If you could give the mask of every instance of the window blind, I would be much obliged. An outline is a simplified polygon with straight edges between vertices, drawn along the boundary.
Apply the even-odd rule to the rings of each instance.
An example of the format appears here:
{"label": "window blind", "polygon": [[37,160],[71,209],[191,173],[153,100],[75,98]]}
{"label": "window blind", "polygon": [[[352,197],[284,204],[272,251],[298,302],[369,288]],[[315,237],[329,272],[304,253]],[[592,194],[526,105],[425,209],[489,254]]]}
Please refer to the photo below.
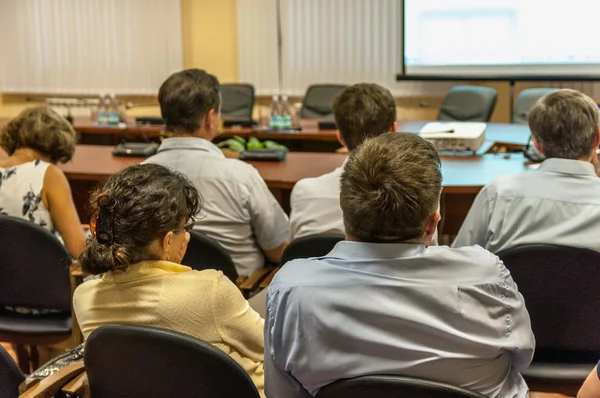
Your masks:
{"label": "window blind", "polygon": [[0,38],[3,53],[0,59],[0,92],[17,93],[96,94],[101,93],[130,94],[156,94],[158,88],[168,75],[182,68],[182,44],[180,0],[0,0]]}

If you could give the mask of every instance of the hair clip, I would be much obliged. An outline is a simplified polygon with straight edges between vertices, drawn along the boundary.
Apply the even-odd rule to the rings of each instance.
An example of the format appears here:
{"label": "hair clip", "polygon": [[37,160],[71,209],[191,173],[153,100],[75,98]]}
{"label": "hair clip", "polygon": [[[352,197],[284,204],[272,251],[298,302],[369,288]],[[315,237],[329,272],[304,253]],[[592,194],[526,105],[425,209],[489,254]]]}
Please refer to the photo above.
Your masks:
{"label": "hair clip", "polygon": [[113,243],[113,235],[112,228],[111,215],[110,208],[106,205],[101,205],[98,214],[93,216],[90,222],[90,231],[93,237],[95,237],[98,241],[100,243],[106,246],[111,246]]}

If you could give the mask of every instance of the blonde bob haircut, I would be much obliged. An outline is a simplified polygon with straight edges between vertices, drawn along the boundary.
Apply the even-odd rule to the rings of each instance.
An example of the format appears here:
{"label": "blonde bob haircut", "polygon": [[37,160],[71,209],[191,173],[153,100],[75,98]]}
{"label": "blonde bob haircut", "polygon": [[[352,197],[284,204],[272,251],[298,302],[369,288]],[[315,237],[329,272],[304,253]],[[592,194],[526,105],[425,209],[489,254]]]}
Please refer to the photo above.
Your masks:
{"label": "blonde bob haircut", "polygon": [[50,159],[51,163],[66,162],[71,160],[74,153],[76,141],[76,133],[68,121],[54,110],[46,106],[27,108],[0,130],[0,145],[10,156],[19,148],[28,148],[34,150]]}

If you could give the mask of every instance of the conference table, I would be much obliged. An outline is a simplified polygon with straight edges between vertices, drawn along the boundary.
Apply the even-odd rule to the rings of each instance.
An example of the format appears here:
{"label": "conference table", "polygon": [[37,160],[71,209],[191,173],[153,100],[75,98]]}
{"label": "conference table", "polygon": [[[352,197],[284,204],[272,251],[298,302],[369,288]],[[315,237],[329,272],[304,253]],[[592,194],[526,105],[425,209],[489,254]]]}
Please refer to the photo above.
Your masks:
{"label": "conference table", "polygon": [[[440,228],[442,233],[453,235],[458,231],[475,196],[484,185],[494,178],[502,175],[516,173],[528,170],[529,166],[522,154],[488,154],[483,156],[442,156],[443,191],[441,205],[443,219]],[[144,158],[112,157],[112,148],[107,146],[96,146],[78,145],[72,162],[59,166],[65,173],[71,185],[75,202],[82,222],[87,222],[91,216],[87,210],[87,201],[91,190],[100,182],[123,169],[141,162]],[[290,211],[290,193],[296,182],[303,178],[316,177],[334,170],[342,165],[346,156],[341,154],[289,152],[285,162],[254,161],[248,162],[256,168],[286,212]],[[236,157],[238,153],[226,152],[227,157]]]}
{"label": "conference table", "polygon": [[[221,130],[214,141],[218,142],[236,136],[247,138],[255,137],[261,140],[273,140],[288,146],[293,151],[301,151],[334,152],[339,146],[336,130],[318,130],[318,120],[304,120],[302,124],[302,129],[291,132],[287,131],[269,130],[265,128],[229,128]],[[74,128],[80,135],[80,142],[84,144],[104,144],[113,145],[118,143],[123,139],[138,141],[152,140],[157,142],[164,130],[164,126],[155,126],[128,124],[120,127],[116,126],[97,127],[87,119],[75,119]],[[498,123],[489,123],[486,130],[486,139],[498,143],[504,143],[514,145],[525,145],[529,136],[529,128],[525,125]],[[427,121],[412,121],[408,122],[399,122],[397,131],[412,132],[418,132]]]}
{"label": "conference table", "polygon": [[[440,227],[442,234],[456,235],[478,191],[492,179],[502,175],[517,173],[532,169],[521,153],[489,153],[484,155],[460,154],[442,154],[443,192],[441,202],[442,222]],[[59,165],[70,182],[78,212],[83,223],[87,223],[91,216],[87,210],[87,200],[92,189],[112,175],[128,167],[142,162],[144,158],[118,157],[112,156],[112,146],[102,145],[78,145],[71,162]],[[332,153],[288,152],[285,162],[253,161],[248,162],[256,168],[284,209],[289,213],[290,207],[290,193],[296,182],[304,178],[316,177],[332,171],[343,164],[347,155]],[[495,143],[494,149],[503,146],[507,148],[521,147],[527,143],[530,134],[527,126],[519,125],[490,123],[486,131],[486,139]],[[398,131],[417,132],[425,122],[417,121],[400,123]],[[227,157],[238,157],[236,152],[224,152]],[[313,134],[324,135],[331,133],[319,132]]]}
{"label": "conference table", "polygon": [[[302,123],[302,129],[296,130],[271,130],[265,127],[246,128],[240,127],[231,127],[221,129],[213,141],[217,143],[236,136],[243,137],[247,139],[252,136],[262,140],[272,140],[287,146],[291,151],[316,152],[333,152],[341,146],[338,141],[336,130],[318,130],[318,119],[313,121],[306,121]],[[84,144],[115,145],[124,140],[136,142],[145,141],[159,142],[161,137],[164,136],[165,127],[160,125],[140,125],[131,123],[118,126],[97,126],[88,119],[84,118],[77,118],[72,125],[79,134],[79,143]]]}

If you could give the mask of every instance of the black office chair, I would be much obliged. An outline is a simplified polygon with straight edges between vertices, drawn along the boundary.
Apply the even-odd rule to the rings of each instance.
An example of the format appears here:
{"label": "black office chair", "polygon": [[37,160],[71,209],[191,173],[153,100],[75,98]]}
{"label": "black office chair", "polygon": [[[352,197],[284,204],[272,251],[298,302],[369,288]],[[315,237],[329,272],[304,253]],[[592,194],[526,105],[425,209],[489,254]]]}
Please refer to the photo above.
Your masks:
{"label": "black office chair", "polygon": [[337,243],[345,239],[344,235],[338,234],[315,234],[294,239],[285,249],[282,255],[281,264],[284,264],[291,260],[299,258],[320,257],[329,253]]}
{"label": "black office chair", "polygon": [[557,91],[557,89],[549,88],[535,88],[533,89],[526,89],[521,92],[518,97],[513,112],[512,123],[523,124],[528,124],[528,114],[529,112],[537,102],[541,98],[547,94]]}
{"label": "black office chair", "polygon": [[326,119],[331,120],[332,116],[332,102],[336,95],[348,86],[339,84],[316,84],[308,87],[303,99],[300,115],[300,119]]}
{"label": "black office chair", "polygon": [[182,265],[186,265],[196,270],[214,269],[222,271],[235,285],[238,276],[237,271],[229,253],[217,242],[198,231],[190,231],[191,238],[185,255],[182,261]]}
{"label": "black office chair", "polygon": [[19,396],[18,386],[25,380],[25,376],[9,354],[1,345],[0,348],[0,397],[11,398],[15,398]]}
{"label": "black office chair", "polygon": [[28,221],[6,216],[0,216],[0,341],[15,343],[20,367],[25,374],[39,366],[36,345],[49,345],[68,339],[71,335],[72,328],[71,307],[71,290],[69,268],[71,261],[69,253],[56,237],[46,230]]}
{"label": "black office chair", "polygon": [[443,121],[459,121],[482,122],[489,122],[493,113],[497,100],[497,91],[491,88],[479,86],[454,86],[445,97],[439,111],[438,120]]}
{"label": "black office chair", "polygon": [[196,338],[172,331],[133,325],[107,325],[96,329],[89,337],[85,345],[84,361],[91,393],[94,398],[113,397],[192,397],[219,398],[226,397],[249,398],[258,398],[259,394],[251,379],[244,369],[229,356],[217,348]]}
{"label": "black office chair", "polygon": [[536,354],[530,367],[522,373],[532,390],[544,392],[556,392],[575,396],[579,388],[600,357],[600,316],[598,316],[598,286],[600,286],[600,253],[586,249],[540,244],[511,248],[498,254],[510,271],[526,303],[536,341]]}
{"label": "black office chair", "polygon": [[331,384],[324,387],[317,393],[316,398],[485,398],[483,395],[463,388],[439,382],[422,379],[407,377],[388,375],[371,375],[348,379],[339,380]]}
{"label": "black office chair", "polygon": [[241,125],[246,127],[250,127],[254,125],[252,117],[255,100],[255,93],[254,86],[250,84],[221,84],[221,90],[222,102],[221,113],[225,126],[237,125]]}

